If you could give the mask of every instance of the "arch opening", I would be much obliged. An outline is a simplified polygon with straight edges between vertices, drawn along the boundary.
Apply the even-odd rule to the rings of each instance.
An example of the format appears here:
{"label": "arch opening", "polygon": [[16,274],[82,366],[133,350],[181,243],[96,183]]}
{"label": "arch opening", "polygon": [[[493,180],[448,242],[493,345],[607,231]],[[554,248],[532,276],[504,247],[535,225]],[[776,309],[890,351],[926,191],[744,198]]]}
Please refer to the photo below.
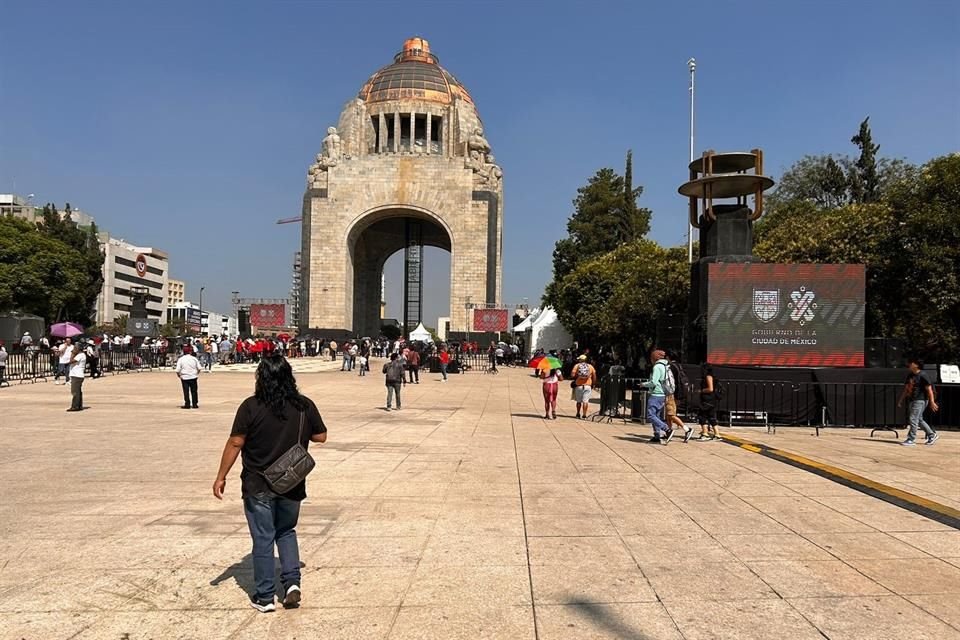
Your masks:
{"label": "arch opening", "polygon": [[349,260],[348,269],[348,293],[352,298],[352,328],[355,333],[362,336],[375,336],[380,332],[383,295],[383,275],[388,259],[400,251],[405,254],[401,266],[400,278],[403,292],[401,322],[406,325],[423,321],[423,247],[431,247],[448,252],[452,252],[452,239],[447,230],[428,214],[413,209],[393,208],[370,213],[356,223],[348,235]]}

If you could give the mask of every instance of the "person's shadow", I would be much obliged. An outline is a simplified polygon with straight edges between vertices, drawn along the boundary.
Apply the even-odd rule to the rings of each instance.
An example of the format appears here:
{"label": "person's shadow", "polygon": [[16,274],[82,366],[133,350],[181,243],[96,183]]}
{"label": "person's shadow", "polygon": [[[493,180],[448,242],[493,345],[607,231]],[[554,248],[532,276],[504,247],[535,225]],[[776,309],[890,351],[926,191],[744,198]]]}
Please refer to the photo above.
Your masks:
{"label": "person's shadow", "polygon": [[[223,570],[220,575],[210,581],[210,586],[218,586],[232,578],[238,587],[248,595],[254,594],[256,586],[254,580],[252,554],[248,553],[239,561]],[[281,570],[280,568],[279,559],[275,558],[275,583],[279,583]],[[300,564],[302,570],[306,565],[301,559]]]}
{"label": "person's shadow", "polygon": [[238,562],[228,567],[218,576],[210,581],[210,586],[217,586],[230,579],[233,578],[238,586],[248,594],[253,594],[255,587],[253,573],[252,554],[248,553]]}

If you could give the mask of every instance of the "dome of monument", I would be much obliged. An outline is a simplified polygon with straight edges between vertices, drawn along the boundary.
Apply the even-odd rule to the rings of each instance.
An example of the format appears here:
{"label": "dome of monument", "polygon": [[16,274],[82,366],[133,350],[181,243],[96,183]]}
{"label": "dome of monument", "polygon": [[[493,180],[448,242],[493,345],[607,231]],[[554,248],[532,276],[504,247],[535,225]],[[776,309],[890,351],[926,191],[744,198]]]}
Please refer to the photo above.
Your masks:
{"label": "dome of monument", "polygon": [[394,58],[394,62],[373,74],[360,91],[358,98],[369,104],[384,101],[408,98],[450,104],[458,97],[472,103],[472,99],[467,91],[452,74],[439,65],[438,59],[430,50],[428,41],[422,38],[414,37],[405,41],[402,49]]}

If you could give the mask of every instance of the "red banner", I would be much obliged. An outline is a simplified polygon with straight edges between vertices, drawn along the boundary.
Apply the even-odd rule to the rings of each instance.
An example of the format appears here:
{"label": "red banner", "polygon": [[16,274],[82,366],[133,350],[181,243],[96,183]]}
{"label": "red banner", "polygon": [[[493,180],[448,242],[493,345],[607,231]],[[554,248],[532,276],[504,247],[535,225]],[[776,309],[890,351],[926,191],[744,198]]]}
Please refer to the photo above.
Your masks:
{"label": "red banner", "polygon": [[473,330],[479,332],[501,332],[508,330],[508,313],[506,309],[474,309],[474,315]]}
{"label": "red banner", "polygon": [[250,304],[250,324],[257,327],[284,327],[286,321],[285,308],[285,304]]}

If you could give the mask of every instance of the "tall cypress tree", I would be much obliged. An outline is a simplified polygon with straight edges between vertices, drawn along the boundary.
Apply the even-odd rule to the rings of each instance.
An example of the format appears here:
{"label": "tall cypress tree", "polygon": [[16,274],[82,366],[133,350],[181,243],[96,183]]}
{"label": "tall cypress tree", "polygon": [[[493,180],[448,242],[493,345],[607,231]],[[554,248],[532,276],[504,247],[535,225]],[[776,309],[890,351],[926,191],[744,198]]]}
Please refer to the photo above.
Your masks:
{"label": "tall cypress tree", "polygon": [[880,177],[878,168],[877,153],[879,146],[873,143],[868,117],[861,122],[858,134],[852,137],[851,141],[860,149],[860,154],[855,163],[850,182],[854,202],[863,203],[877,202],[879,195]]}

